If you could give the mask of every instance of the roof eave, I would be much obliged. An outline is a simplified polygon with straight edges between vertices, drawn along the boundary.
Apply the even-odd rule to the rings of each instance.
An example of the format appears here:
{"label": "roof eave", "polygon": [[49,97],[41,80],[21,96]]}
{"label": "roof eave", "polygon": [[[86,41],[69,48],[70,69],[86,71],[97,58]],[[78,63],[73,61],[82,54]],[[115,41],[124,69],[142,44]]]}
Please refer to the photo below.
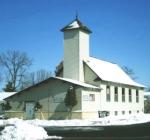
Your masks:
{"label": "roof eave", "polygon": [[62,32],[75,30],[80,30],[84,32],[89,33],[89,34],[93,32],[91,30],[87,28],[88,29],[81,28],[83,27],[75,28],[69,28],[71,29],[67,28],[65,28],[65,27],[60,30]]}
{"label": "roof eave", "polygon": [[102,89],[98,87],[93,88],[95,87],[88,87],[78,84],[72,82],[66,81],[62,79],[58,79],[57,77],[51,77],[47,79],[36,84],[26,88],[18,92],[17,92],[14,94],[4,99],[5,100],[9,99],[10,98],[13,96],[18,95],[25,91],[30,90],[32,88],[36,87],[41,84],[45,83],[52,79],[55,80],[59,80],[63,81],[67,83],[70,83],[76,85],[80,87],[87,88],[92,90],[96,90],[100,91]]}

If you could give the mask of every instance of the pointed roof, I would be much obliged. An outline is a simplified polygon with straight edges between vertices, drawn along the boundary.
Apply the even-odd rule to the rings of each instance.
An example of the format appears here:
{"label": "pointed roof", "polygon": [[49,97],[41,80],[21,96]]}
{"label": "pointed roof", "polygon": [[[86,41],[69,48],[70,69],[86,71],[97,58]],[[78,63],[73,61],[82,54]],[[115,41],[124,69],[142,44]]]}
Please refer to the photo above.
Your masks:
{"label": "pointed roof", "polygon": [[134,86],[141,87],[145,87],[145,86],[138,83],[131,79],[117,64],[109,62],[102,60],[97,59],[92,57],[90,57],[89,60],[85,61],[86,64],[96,73],[99,78],[105,81],[108,81],[118,83]]}
{"label": "pointed roof", "polygon": [[79,29],[88,33],[92,33],[92,31],[87,27],[79,20],[77,16],[75,17],[77,18],[63,28],[61,30],[62,32],[76,29]]}

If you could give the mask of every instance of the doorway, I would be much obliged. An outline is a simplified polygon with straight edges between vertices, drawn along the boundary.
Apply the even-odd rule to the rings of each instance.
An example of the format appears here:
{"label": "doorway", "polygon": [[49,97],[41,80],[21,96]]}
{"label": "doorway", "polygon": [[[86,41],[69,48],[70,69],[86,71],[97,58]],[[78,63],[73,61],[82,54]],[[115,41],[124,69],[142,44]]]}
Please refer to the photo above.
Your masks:
{"label": "doorway", "polygon": [[35,117],[35,102],[26,102],[25,107],[26,111],[25,109],[26,113],[26,119],[34,119]]}

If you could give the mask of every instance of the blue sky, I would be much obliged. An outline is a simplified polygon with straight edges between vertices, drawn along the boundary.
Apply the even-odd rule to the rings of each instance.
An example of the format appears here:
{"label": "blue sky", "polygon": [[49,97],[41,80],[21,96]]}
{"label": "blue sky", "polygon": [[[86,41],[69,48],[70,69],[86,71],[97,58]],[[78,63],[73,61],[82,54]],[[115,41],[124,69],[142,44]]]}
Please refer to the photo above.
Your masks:
{"label": "blue sky", "polygon": [[150,78],[149,74],[150,70],[150,62],[149,58],[150,54],[150,7],[149,9],[150,1],[148,0],[12,0],[0,0],[0,53],[5,52],[8,50],[18,50],[22,52],[26,52],[29,57],[33,59],[33,64],[29,71],[34,71],[40,69],[45,69],[54,72],[56,66],[63,58],[63,35],[59,30],[75,18],[76,9],[79,15],[79,19],[93,31],[90,37],[90,55],[97,58],[106,60],[117,63],[121,66],[127,66],[133,69],[135,73],[138,78],[137,81],[150,87]]}

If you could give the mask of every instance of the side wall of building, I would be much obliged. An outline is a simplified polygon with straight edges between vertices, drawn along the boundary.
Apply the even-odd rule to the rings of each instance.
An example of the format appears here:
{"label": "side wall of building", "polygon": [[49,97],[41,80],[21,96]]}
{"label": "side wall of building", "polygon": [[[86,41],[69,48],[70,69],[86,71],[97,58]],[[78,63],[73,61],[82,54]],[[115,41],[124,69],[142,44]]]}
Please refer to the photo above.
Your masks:
{"label": "side wall of building", "polygon": [[86,90],[82,90],[82,99],[81,97],[82,103],[82,119],[94,119],[99,118],[98,111],[100,111],[101,102],[99,101],[101,101],[100,97],[101,99],[100,94],[101,94],[100,91],[94,91],[90,90],[92,91]]}
{"label": "side wall of building", "polygon": [[[130,113],[139,113],[144,111],[144,90],[145,89],[141,88],[127,85],[119,84],[111,82],[100,81],[100,78],[99,81],[95,81],[95,80],[97,77],[97,76],[86,64],[84,65],[85,69],[85,82],[88,83],[98,86],[102,89],[100,93],[97,97],[99,101],[96,103],[94,103],[98,105],[97,109],[100,111],[107,111],[111,114],[110,115],[132,114]],[[109,86],[110,88],[110,101],[108,101],[106,91],[106,87]],[[115,87],[117,87],[118,91],[118,101],[115,101]],[[139,98],[138,96],[139,100],[140,101],[136,102],[136,93],[138,90]],[[129,88],[131,91],[131,95],[132,101],[129,101]],[[126,97],[122,97],[122,88],[124,88],[125,96]],[[122,101],[122,98],[126,99],[124,100],[126,101]]]}
{"label": "side wall of building", "polygon": [[[101,92],[101,110],[105,110],[110,112],[110,115],[118,115],[129,114],[140,113],[144,111],[144,104],[143,89],[142,89],[135,87],[128,86],[117,84],[110,83],[104,82],[106,83],[101,83],[101,87],[103,90]],[[108,98],[106,92],[107,85],[109,88],[110,86],[110,100],[108,100],[109,96]],[[115,100],[115,93],[115,88],[116,86],[118,90],[118,101]],[[123,97],[122,93],[122,89],[124,88],[125,96]],[[131,95],[129,98],[129,90],[131,90]],[[136,97],[136,92],[138,92],[138,97]],[[139,101],[136,101],[137,100]]]}
{"label": "side wall of building", "polygon": [[[23,91],[8,99],[9,102],[12,109],[6,112],[9,117],[15,117],[22,118],[26,119],[26,113],[25,104],[29,102],[33,102],[37,103],[38,102],[42,107],[42,108],[35,111],[35,118],[44,119],[66,119],[68,116],[68,111],[66,105],[65,107],[64,99],[66,95],[67,91],[71,85],[58,80],[53,80],[46,83],[41,84],[37,86],[35,86],[27,90]],[[76,95],[78,103],[77,104],[73,109],[72,118],[81,118],[81,112],[78,110],[81,110],[81,102],[80,91],[77,86],[76,88]]]}

